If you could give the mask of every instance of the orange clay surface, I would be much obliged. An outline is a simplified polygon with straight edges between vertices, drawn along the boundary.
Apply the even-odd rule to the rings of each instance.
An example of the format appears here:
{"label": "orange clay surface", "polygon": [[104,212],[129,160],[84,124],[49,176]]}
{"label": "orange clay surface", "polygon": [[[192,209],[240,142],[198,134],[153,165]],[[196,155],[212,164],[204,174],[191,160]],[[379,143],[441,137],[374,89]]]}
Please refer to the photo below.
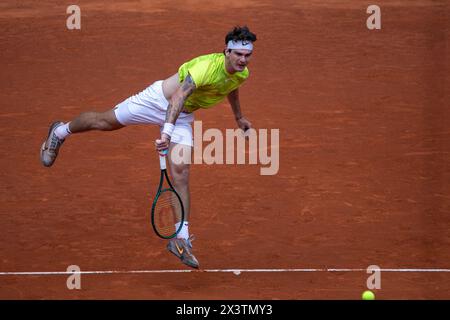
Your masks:
{"label": "orange clay surface", "polygon": [[[450,142],[448,82],[448,10],[442,1],[379,1],[383,29],[370,31],[366,28],[367,1],[215,1],[76,1],[81,9],[81,30],[66,30],[67,4],[54,0],[20,2],[5,0],[0,3],[0,144],[3,152],[0,161],[0,272],[26,272],[65,271],[69,265],[79,265],[82,271],[133,270],[188,270],[165,249],[166,242],[156,237],[151,228],[149,212],[159,179],[158,159],[152,143],[159,133],[158,127],[136,126],[113,132],[94,132],[68,137],[54,166],[46,169],[39,162],[39,149],[53,120],[69,121],[82,112],[107,110],[151,84],[176,72],[180,64],[198,55],[223,51],[224,36],[233,26],[246,24],[258,35],[248,81],[241,88],[242,111],[257,129],[280,129],[280,168],[277,175],[260,176],[260,165],[193,165],[191,169],[192,214],[190,231],[195,235],[194,250],[202,269],[365,268],[374,264],[384,268],[450,268]],[[67,290],[67,275],[0,275],[0,299],[358,299],[366,288],[367,272],[355,272],[326,272],[212,273],[112,274],[82,275],[82,290]],[[382,288],[375,291],[377,299],[450,299],[450,273],[440,272],[382,272]],[[203,128],[236,128],[231,109],[225,102],[212,109],[196,112],[196,120],[203,120]]]}

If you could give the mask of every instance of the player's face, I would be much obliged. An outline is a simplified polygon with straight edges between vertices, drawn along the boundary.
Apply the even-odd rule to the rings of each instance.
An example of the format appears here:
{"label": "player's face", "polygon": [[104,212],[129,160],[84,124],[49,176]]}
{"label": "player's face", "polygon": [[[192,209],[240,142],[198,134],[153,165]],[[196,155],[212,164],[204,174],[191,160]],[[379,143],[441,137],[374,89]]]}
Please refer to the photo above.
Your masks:
{"label": "player's face", "polygon": [[251,58],[252,52],[253,51],[242,49],[240,50],[232,50],[227,53],[227,56],[229,60],[229,65],[233,71],[238,72],[240,72],[244,70],[248,64]]}

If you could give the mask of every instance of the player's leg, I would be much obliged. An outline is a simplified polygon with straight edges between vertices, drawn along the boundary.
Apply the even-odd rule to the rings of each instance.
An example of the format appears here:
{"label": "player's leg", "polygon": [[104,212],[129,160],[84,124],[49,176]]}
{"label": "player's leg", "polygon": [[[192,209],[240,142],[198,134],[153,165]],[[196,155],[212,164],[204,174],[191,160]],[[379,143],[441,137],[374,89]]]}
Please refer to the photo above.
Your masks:
{"label": "player's leg", "polygon": [[[190,168],[192,148],[192,130],[190,124],[183,124],[181,125],[177,124],[171,138],[171,143],[168,155],[169,168],[172,178],[172,182],[175,189],[179,194],[182,200],[185,213],[185,220],[181,229],[176,239],[169,240],[168,249],[173,253],[180,258],[183,263],[191,267],[198,268],[199,264],[192,251],[192,242],[193,238],[189,235],[190,207],[190,192],[189,188]],[[181,251],[179,248],[183,248]]]}
{"label": "player's leg", "polygon": [[93,130],[110,131],[119,129],[125,127],[116,119],[115,108],[102,113],[94,112],[90,112],[82,113],[68,124],[68,128],[71,133],[78,133]]}
{"label": "player's leg", "polygon": [[[171,172],[174,188],[179,194],[183,203],[184,208],[185,212],[185,221],[189,221],[190,209],[190,199],[189,184],[190,162],[190,156],[192,147],[187,145],[171,143],[168,155],[170,174]],[[186,159],[189,157],[188,162]],[[188,233],[186,237],[188,239]]]}
{"label": "player's leg", "polygon": [[190,217],[190,202],[189,179],[192,149],[193,145],[192,132],[190,121],[193,120],[193,116],[187,117],[185,115],[181,115],[175,126],[172,136],[168,156],[169,169],[172,176],[172,180],[175,189],[179,194],[182,200],[185,211],[185,223],[178,236],[187,239],[189,238],[188,225]]}
{"label": "player's leg", "polygon": [[97,130],[108,131],[115,130],[125,127],[117,119],[115,111],[115,109],[104,112],[87,112],[81,114],[70,122],[65,123],[58,121],[51,124],[47,138],[42,145],[40,153],[41,161],[44,166],[48,167],[52,166],[57,157],[61,146],[69,135],[73,133],[78,133],[93,130]]}
{"label": "player's leg", "polygon": [[[180,196],[182,200],[185,211],[185,220],[181,229],[176,238],[170,240],[167,246],[168,250],[180,258],[181,262],[191,267],[195,268],[199,268],[199,262],[193,253],[192,244],[193,237],[189,235],[190,202],[189,181],[189,177],[190,165],[187,163],[175,163],[172,158],[176,157],[176,152],[169,151],[169,166],[172,177],[172,182],[173,186]],[[181,146],[172,144],[170,150]],[[183,146],[184,149],[192,147],[189,146]],[[180,225],[176,225],[177,229]]]}

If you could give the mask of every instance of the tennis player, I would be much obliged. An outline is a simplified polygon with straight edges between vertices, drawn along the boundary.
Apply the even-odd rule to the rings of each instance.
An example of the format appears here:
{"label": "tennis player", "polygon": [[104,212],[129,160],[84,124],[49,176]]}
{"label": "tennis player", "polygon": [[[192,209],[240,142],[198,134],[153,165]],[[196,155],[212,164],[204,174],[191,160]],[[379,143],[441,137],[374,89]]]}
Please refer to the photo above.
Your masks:
{"label": "tennis player", "polygon": [[177,237],[168,241],[167,249],[178,257],[185,264],[194,268],[199,268],[199,263],[192,251],[192,243],[193,237],[189,235],[190,200],[189,187],[189,163],[180,163],[171,159],[171,151],[176,145],[191,150],[193,144],[192,129],[191,125],[194,120],[193,112],[199,109],[207,109],[217,104],[227,97],[235,117],[238,127],[244,130],[251,128],[251,123],[242,115],[239,98],[239,88],[249,75],[247,66],[251,58],[256,35],[250,31],[248,27],[236,27],[225,36],[225,50],[221,53],[214,53],[197,57],[181,65],[176,73],[164,80],[155,82],[141,92],[126,99],[111,110],[104,112],[89,112],[83,113],[71,121],[65,123],[58,121],[51,124],[48,135],[41,148],[40,153],[41,163],[48,168],[54,164],[61,146],[69,135],[92,130],[110,131],[119,129],[129,125],[142,124],[152,124],[160,126],[161,135],[155,142],[156,149],[161,153],[169,148],[169,166],[173,180],[174,187],[180,195],[185,208],[186,219]]}

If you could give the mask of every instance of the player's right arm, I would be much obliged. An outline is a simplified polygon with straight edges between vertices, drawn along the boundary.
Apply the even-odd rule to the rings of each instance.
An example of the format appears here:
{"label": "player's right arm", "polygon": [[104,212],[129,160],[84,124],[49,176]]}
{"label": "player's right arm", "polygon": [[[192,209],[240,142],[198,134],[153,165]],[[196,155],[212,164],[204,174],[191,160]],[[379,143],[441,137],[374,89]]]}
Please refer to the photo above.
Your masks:
{"label": "player's right arm", "polygon": [[171,96],[168,107],[166,113],[165,126],[161,135],[161,139],[156,141],[156,147],[158,151],[168,149],[170,142],[170,135],[164,132],[167,127],[174,126],[177,119],[179,115],[183,109],[185,100],[193,93],[196,88],[196,86],[190,74],[189,73],[179,87]]}
{"label": "player's right arm", "polygon": [[173,94],[170,99],[168,109],[167,109],[165,122],[168,123],[175,124],[175,122],[183,108],[185,100],[193,93],[196,88],[196,86],[190,74],[188,74],[177,90]]}

